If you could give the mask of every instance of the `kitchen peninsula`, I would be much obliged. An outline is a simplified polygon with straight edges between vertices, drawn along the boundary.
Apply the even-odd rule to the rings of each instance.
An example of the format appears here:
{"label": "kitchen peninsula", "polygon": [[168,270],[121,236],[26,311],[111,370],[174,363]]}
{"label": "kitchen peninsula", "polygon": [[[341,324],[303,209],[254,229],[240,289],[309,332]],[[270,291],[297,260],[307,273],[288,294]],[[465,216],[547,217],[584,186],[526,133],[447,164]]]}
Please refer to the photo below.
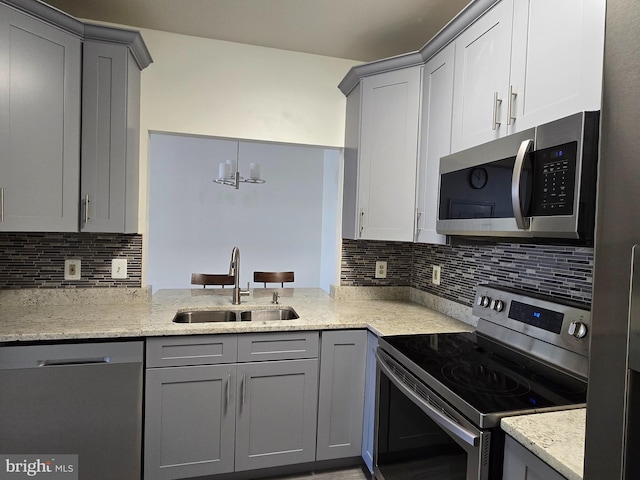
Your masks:
{"label": "kitchen peninsula", "polygon": [[272,289],[254,289],[251,296],[243,297],[241,305],[231,306],[231,290],[193,289],[160,290],[151,297],[148,289],[118,289],[109,300],[100,300],[100,294],[92,299],[88,297],[93,291],[84,290],[43,293],[36,302],[28,290],[0,291],[0,342],[85,339],[92,338],[106,338],[281,331],[345,329],[368,329],[378,335],[469,331],[473,326],[407,300],[368,300],[336,301],[320,289],[281,289],[280,307],[293,307],[300,317],[294,320],[251,322],[218,322],[194,324],[178,324],[171,321],[178,311],[216,309],[244,310],[257,307],[271,308]]}
{"label": "kitchen peninsula", "polygon": [[[244,297],[241,305],[231,306],[230,290],[208,289],[161,290],[152,295],[149,288],[136,289],[107,289],[97,294],[86,289],[78,290],[49,291],[7,290],[0,292],[0,341],[8,345],[19,345],[23,342],[132,339],[133,338],[202,335],[206,336],[266,332],[291,332],[369,329],[375,336],[401,334],[459,332],[472,330],[474,326],[408,300],[401,290],[386,300],[365,299],[347,288],[336,300],[320,289],[276,289],[282,294],[279,306],[271,303],[273,289],[254,289],[249,297]],[[220,322],[194,324],[179,324],[171,322],[177,311],[242,309],[292,307],[301,318],[284,321]],[[548,448],[544,442],[532,442],[523,444],[565,475],[564,464],[574,465],[571,478],[581,478],[580,471],[581,460],[574,455],[583,448],[563,449],[574,453],[571,458],[563,458],[552,445]],[[517,439],[537,438],[544,415],[529,415],[503,421],[509,434]],[[573,432],[570,437],[563,438],[563,444],[581,446],[584,440],[582,431],[574,411],[554,413],[555,426],[559,429]],[[563,429],[565,423],[573,428]]]}

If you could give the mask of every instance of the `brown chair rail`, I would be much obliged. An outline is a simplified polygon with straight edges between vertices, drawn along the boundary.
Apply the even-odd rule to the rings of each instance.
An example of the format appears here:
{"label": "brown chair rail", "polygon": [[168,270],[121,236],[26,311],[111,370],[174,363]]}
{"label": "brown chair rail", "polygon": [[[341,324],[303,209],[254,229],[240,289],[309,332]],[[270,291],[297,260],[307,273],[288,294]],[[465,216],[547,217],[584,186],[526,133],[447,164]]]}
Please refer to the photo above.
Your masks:
{"label": "brown chair rail", "polygon": [[193,273],[191,276],[191,285],[203,285],[203,289],[208,285],[221,285],[223,289],[225,285],[234,285],[234,277],[227,274],[213,274]]}
{"label": "brown chair rail", "polygon": [[262,282],[265,288],[267,283],[281,283],[281,287],[284,287],[284,282],[294,282],[294,271],[276,272],[272,272],[254,271],[254,282]]}

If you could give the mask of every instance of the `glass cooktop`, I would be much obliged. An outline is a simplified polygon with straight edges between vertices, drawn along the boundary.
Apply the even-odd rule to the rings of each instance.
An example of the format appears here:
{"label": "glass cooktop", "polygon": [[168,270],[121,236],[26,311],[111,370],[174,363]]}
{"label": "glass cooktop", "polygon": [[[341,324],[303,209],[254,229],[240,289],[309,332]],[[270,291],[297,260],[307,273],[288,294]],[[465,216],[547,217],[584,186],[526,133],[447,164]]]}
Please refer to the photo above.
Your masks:
{"label": "glass cooktop", "polygon": [[[586,402],[586,381],[573,377],[499,344],[475,333],[437,334],[387,336],[380,338],[380,347],[388,353],[431,388],[442,393],[443,386],[470,405],[481,414],[493,414],[581,404]],[[436,387],[432,379],[441,384]],[[406,362],[403,356],[411,362]]]}

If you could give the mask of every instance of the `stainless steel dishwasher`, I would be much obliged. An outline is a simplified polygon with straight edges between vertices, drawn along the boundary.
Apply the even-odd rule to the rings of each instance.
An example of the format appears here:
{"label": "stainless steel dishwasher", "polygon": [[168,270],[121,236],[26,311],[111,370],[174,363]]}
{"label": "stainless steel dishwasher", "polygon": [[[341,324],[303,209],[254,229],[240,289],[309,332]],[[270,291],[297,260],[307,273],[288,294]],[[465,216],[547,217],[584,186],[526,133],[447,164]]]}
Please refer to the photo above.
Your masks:
{"label": "stainless steel dishwasher", "polygon": [[83,480],[96,480],[109,479],[136,480],[141,478],[142,401],[143,367],[143,341],[124,341],[120,342],[14,346],[0,346],[0,454],[77,454],[79,478]]}

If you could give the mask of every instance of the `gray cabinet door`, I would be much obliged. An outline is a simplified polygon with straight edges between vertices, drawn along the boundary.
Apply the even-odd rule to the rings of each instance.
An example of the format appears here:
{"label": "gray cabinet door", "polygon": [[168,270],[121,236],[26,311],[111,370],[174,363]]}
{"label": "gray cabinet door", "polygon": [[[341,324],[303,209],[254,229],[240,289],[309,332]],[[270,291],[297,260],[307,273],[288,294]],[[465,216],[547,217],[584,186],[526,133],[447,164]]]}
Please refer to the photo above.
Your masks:
{"label": "gray cabinet door", "polygon": [[138,171],[140,71],[127,46],[99,42],[85,41],[83,48],[82,126],[81,185],[82,210],[81,229],[87,232],[107,232],[136,233],[138,229]]}
{"label": "gray cabinet door", "polygon": [[317,460],[323,460],[361,456],[365,378],[365,363],[367,343],[367,330],[353,330],[351,331],[326,331],[322,333],[319,391]]}
{"label": "gray cabinet door", "polygon": [[237,387],[238,403],[236,430],[236,455],[235,470],[239,471],[308,462],[315,460],[318,375],[317,359],[295,360],[241,364],[237,366],[238,383]]}
{"label": "gray cabinet door", "polygon": [[565,478],[543,461],[521,445],[508,435],[505,439],[503,473],[503,479],[507,480],[564,480]]}
{"label": "gray cabinet door", "polygon": [[375,413],[376,379],[376,360],[375,355],[378,343],[378,337],[371,332],[367,332],[367,348],[366,359],[365,390],[362,441],[362,457],[372,475],[374,470],[373,465],[374,437]]}
{"label": "gray cabinet door", "polygon": [[360,238],[358,206],[358,164],[360,133],[360,125],[361,119],[360,115],[361,103],[361,86],[359,83],[348,95],[346,101],[345,135],[343,183],[342,231],[342,237],[349,239],[356,239]]}
{"label": "gray cabinet door", "polygon": [[416,215],[415,211],[419,124],[420,118],[421,66],[406,68],[364,77],[362,84],[360,136],[358,170],[358,239],[400,241],[413,241]]}
{"label": "gray cabinet door", "polygon": [[235,365],[214,365],[210,366],[177,367],[154,369],[147,369],[145,393],[145,480],[173,479],[232,472],[234,467],[234,447],[236,386]]}
{"label": "gray cabinet door", "polygon": [[78,204],[80,129],[80,82],[81,42],[79,38],[4,5],[0,5],[0,112],[0,202],[0,231],[78,231]]}

